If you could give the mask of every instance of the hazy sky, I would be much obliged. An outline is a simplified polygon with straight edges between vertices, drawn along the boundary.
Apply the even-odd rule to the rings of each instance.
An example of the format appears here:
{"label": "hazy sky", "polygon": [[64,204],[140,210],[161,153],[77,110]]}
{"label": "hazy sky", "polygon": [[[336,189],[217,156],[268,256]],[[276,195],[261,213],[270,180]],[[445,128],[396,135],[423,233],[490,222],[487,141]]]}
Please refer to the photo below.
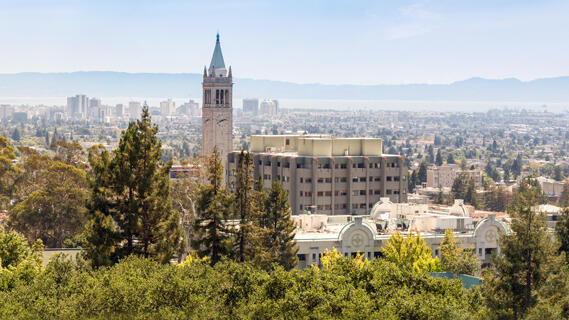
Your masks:
{"label": "hazy sky", "polygon": [[211,59],[216,31],[220,32],[225,62],[233,67],[234,76],[240,77],[300,82],[376,84],[397,83],[445,83],[477,76],[491,78],[515,77],[524,80],[569,74],[569,1],[484,0],[394,1],[323,0],[319,1],[260,1],[102,0],[92,1],[70,0],[0,0],[0,74],[28,71],[61,72],[85,70],[105,70],[135,72],[199,73]]}

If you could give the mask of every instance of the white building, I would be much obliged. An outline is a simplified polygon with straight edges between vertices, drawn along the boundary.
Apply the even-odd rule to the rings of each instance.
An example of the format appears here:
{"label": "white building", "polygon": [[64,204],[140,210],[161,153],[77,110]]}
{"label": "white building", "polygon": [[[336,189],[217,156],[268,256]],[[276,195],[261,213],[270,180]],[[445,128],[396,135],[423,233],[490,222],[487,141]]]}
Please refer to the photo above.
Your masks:
{"label": "white building", "polygon": [[138,119],[140,116],[141,110],[142,110],[140,102],[136,102],[132,101],[130,102],[129,103],[129,111],[128,109],[129,115],[129,119],[132,120]]}
{"label": "white building", "polygon": [[359,253],[369,260],[382,256],[382,249],[394,232],[400,231],[405,237],[410,230],[414,232],[420,232],[421,236],[432,250],[433,256],[440,256],[440,247],[446,229],[452,229],[455,233],[455,237],[462,247],[472,249],[483,263],[489,263],[493,253],[499,253],[499,245],[498,240],[500,235],[508,232],[507,224],[496,219],[495,215],[491,215],[474,223],[463,203],[459,201],[453,206],[438,210],[429,209],[426,205],[417,205],[405,203],[392,203],[386,198],[382,198],[370,211],[368,216],[355,216],[300,215],[292,217],[297,225],[295,240],[298,248],[298,268],[319,264],[321,255],[326,251],[335,249],[346,257],[353,256]]}
{"label": "white building", "polygon": [[166,117],[174,115],[176,111],[175,104],[175,102],[171,100],[173,99],[168,99],[168,100],[160,102],[160,107],[161,115],[164,117]]}

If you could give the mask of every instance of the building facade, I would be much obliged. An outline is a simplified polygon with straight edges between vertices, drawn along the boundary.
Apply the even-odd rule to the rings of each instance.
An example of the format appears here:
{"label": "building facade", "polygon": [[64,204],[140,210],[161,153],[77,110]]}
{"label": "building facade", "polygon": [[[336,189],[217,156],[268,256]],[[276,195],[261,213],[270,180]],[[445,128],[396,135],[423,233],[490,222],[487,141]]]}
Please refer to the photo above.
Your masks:
{"label": "building facade", "polygon": [[250,98],[248,99],[243,99],[243,112],[246,113],[253,115],[258,115],[259,111],[259,100],[255,98]]}
{"label": "building facade", "polygon": [[[288,192],[288,198],[293,214],[300,214],[308,212],[329,215],[367,214],[373,205],[382,197],[387,197],[396,202],[407,202],[407,169],[403,157],[396,155],[387,155],[382,153],[382,140],[374,138],[336,138],[326,135],[313,136],[309,135],[259,135],[252,137],[249,151],[252,155],[255,177],[262,177],[266,188],[270,187],[273,180],[279,180]],[[231,180],[240,152],[231,152],[228,157],[227,182]]]}
{"label": "building facade", "polygon": [[482,175],[480,170],[461,170],[457,164],[446,164],[448,165],[436,166],[432,167],[427,170],[427,181],[426,186],[429,188],[451,188],[457,176],[461,174],[468,176],[469,179],[473,180],[475,186],[479,188],[482,184]]}
{"label": "building facade", "polygon": [[227,168],[227,154],[232,151],[232,126],[233,122],[232,93],[233,85],[231,67],[227,71],[223,58],[218,34],[212,59],[208,71],[204,66],[204,72],[202,85],[203,89],[202,118],[202,151],[203,155],[210,155],[216,146],[218,150],[225,168]]}

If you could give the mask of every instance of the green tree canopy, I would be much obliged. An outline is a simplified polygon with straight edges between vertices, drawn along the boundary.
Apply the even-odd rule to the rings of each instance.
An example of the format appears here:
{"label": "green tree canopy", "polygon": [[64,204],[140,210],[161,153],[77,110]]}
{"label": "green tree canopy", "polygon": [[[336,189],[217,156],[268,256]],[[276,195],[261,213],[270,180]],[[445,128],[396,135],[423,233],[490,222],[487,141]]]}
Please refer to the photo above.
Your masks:
{"label": "green tree canopy", "polygon": [[94,265],[109,264],[117,261],[122,257],[133,254],[154,258],[164,263],[169,261],[175,254],[180,252],[183,241],[179,215],[172,207],[169,196],[169,171],[172,164],[161,162],[161,143],[156,136],[159,127],[152,124],[147,105],[144,106],[140,120],[130,123],[128,127],[122,134],[117,148],[113,152],[111,157],[106,150],[92,150],[89,157],[91,168],[91,201],[89,205],[90,221],[86,230],[87,246],[87,256]]}

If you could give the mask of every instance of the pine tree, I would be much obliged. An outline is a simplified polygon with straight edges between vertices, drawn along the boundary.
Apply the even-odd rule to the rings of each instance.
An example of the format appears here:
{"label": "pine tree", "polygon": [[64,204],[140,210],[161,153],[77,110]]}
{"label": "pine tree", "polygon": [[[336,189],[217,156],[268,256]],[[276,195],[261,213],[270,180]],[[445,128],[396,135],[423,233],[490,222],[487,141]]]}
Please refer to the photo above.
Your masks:
{"label": "pine tree", "polygon": [[234,216],[239,222],[238,228],[234,229],[233,252],[236,260],[240,262],[251,260],[255,256],[255,251],[259,248],[259,244],[254,240],[257,232],[256,224],[253,223],[259,215],[259,206],[255,199],[255,192],[254,187],[255,182],[253,178],[253,165],[250,153],[241,150],[238,160],[237,166],[234,172],[235,181],[234,182]]}
{"label": "pine tree", "polygon": [[20,132],[18,128],[17,128],[13,131],[11,139],[17,142],[19,142],[21,138],[20,136]]}
{"label": "pine tree", "polygon": [[513,205],[507,210],[512,218],[511,227],[511,233],[500,236],[500,244],[501,252],[495,258],[492,272],[486,277],[483,291],[486,297],[487,304],[492,312],[489,316],[498,319],[522,319],[532,307],[536,305],[540,297],[539,293],[546,282],[552,281],[563,273],[561,269],[562,263],[557,253],[558,247],[552,239],[545,223],[545,217],[543,213],[535,211],[537,205],[543,202],[543,193],[535,183],[527,178],[520,184],[520,191],[516,194]]}
{"label": "pine tree", "polygon": [[453,154],[451,153],[449,153],[447,157],[447,164],[455,164],[455,160]]}
{"label": "pine tree", "polygon": [[417,181],[418,179],[416,170],[413,170],[409,178],[408,179],[408,191],[409,193],[413,193],[416,185],[417,185]]}
{"label": "pine tree", "polygon": [[[91,218],[87,232],[88,244],[87,255],[94,264],[114,262],[123,257],[132,254],[137,254],[147,257],[152,257],[164,263],[169,261],[181,248],[183,241],[183,235],[179,222],[179,214],[173,210],[169,196],[169,172],[171,164],[161,162],[161,144],[156,136],[158,129],[151,121],[147,106],[145,106],[140,120],[130,123],[128,127],[121,135],[118,147],[113,153],[112,160],[106,150],[89,156],[92,168],[92,199],[89,206]],[[103,232],[100,236],[97,232]]]}
{"label": "pine tree", "polygon": [[421,162],[418,173],[418,178],[420,183],[426,183],[427,179],[427,166],[425,162]]}
{"label": "pine tree", "polygon": [[443,162],[442,155],[440,147],[437,152],[435,163],[438,166],[442,166]]}
{"label": "pine tree", "polygon": [[297,254],[298,248],[295,247],[295,226],[291,216],[291,210],[288,201],[288,196],[286,191],[278,180],[273,180],[272,185],[265,199],[265,204],[260,223],[260,227],[264,229],[262,235],[262,243],[264,251],[268,254],[268,259],[261,263],[263,268],[268,269],[271,262],[276,262],[288,270],[292,269],[297,263]]}
{"label": "pine tree", "polygon": [[555,231],[556,237],[559,243],[559,253],[564,252],[565,254],[566,261],[569,262],[569,208],[565,207],[558,215],[558,220],[555,226]]}
{"label": "pine tree", "polygon": [[222,183],[223,166],[221,161],[219,152],[215,146],[214,149],[206,164],[207,170],[206,174],[207,182],[199,186],[198,199],[196,207],[197,218],[193,226],[195,234],[195,240],[192,241],[192,246],[201,257],[209,257],[211,264],[215,264],[224,256],[228,255],[231,238],[230,231],[225,222],[230,217],[230,210],[232,198]]}

